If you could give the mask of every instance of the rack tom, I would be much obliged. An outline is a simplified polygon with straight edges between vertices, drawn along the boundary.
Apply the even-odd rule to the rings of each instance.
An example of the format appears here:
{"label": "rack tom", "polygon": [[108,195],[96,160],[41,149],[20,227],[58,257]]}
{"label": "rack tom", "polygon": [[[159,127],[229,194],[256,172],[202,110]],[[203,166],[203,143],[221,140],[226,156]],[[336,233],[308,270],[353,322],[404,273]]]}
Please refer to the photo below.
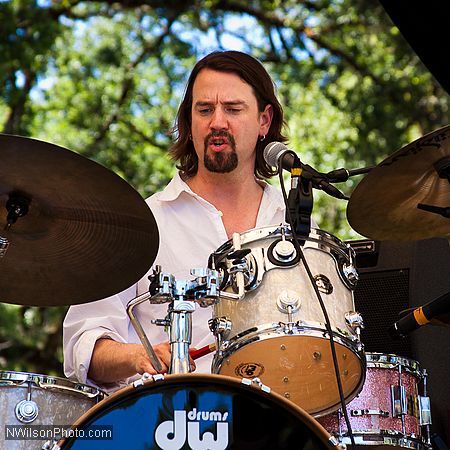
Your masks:
{"label": "rack tom", "polygon": [[[276,226],[256,229],[240,234],[238,241],[229,240],[210,256],[209,266],[218,269],[221,276],[220,298],[215,306],[210,326],[216,338],[218,350],[214,357],[212,369],[214,373],[237,377],[258,377],[274,390],[300,406],[313,415],[318,416],[339,408],[340,401],[330,344],[330,337],[325,324],[324,316],[315,291],[292,239],[292,234],[288,226]],[[353,249],[330,234],[313,228],[301,247],[312,274],[314,282],[321,294],[329,319],[334,339],[343,389],[346,401],[350,401],[362,387],[365,374],[365,358],[359,335],[362,319],[354,310],[353,290],[357,280]],[[237,276],[244,277],[245,295],[237,300],[238,285]]]}

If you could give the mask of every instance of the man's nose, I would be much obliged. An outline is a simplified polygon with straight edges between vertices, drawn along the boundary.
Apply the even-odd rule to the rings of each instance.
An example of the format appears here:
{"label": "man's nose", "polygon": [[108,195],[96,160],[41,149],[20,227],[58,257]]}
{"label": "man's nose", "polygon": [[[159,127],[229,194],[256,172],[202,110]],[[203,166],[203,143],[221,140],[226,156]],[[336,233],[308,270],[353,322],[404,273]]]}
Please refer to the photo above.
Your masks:
{"label": "man's nose", "polygon": [[210,128],[213,130],[223,130],[228,128],[228,123],[225,112],[220,108],[216,108],[213,113],[212,117],[211,118]]}

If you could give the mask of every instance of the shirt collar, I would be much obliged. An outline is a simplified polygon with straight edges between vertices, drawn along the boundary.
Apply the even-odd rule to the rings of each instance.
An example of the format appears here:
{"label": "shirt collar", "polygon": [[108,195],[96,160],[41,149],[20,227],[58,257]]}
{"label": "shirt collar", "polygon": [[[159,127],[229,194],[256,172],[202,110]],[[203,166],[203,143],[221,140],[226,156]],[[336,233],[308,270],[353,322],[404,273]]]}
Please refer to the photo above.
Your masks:
{"label": "shirt collar", "polygon": [[[199,197],[180,176],[180,172],[176,170],[176,173],[164,190],[159,194],[159,200],[169,202],[175,200],[184,192],[193,197]],[[256,179],[257,183],[264,189],[264,193],[263,200],[265,200],[267,205],[276,204],[278,209],[282,209],[284,207],[280,206],[280,194],[276,188],[265,181],[264,180]]]}
{"label": "shirt collar", "polygon": [[182,192],[186,192],[190,195],[195,196],[196,195],[190,188],[186,182],[182,180],[182,179],[178,170],[175,175],[169,183],[159,195],[159,200],[168,202],[176,200],[180,196]]}

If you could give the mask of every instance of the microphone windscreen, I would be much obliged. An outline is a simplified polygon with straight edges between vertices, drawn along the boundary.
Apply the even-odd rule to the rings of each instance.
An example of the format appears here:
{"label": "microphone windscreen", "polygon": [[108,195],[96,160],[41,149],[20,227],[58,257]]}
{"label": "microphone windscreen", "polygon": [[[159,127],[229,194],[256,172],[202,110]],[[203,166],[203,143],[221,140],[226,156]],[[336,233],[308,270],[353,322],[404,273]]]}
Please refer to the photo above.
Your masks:
{"label": "microphone windscreen", "polygon": [[272,142],[267,145],[264,149],[263,154],[264,159],[268,165],[274,167],[278,167],[278,162],[282,154],[288,151],[290,151],[284,143],[278,142]]}

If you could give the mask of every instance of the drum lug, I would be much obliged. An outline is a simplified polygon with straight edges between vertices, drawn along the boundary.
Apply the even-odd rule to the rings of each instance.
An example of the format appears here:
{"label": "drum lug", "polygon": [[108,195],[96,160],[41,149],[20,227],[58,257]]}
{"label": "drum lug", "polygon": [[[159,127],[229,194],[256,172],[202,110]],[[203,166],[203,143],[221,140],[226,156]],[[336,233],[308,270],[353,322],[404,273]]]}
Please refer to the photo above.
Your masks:
{"label": "drum lug", "polygon": [[216,337],[220,336],[222,339],[226,339],[232,329],[232,321],[226,317],[216,317],[218,318],[209,319],[208,323],[210,330]]}
{"label": "drum lug", "polygon": [[421,426],[428,425],[432,424],[431,415],[430,401],[430,397],[424,396],[420,396],[419,394],[418,398],[419,404],[419,418],[420,424]]}
{"label": "drum lug", "polygon": [[350,285],[354,287],[357,283],[359,279],[359,275],[357,271],[357,270],[353,264],[343,264],[342,268],[344,276],[350,284]]}
{"label": "drum lug", "polygon": [[392,411],[392,417],[400,417],[407,414],[407,403],[406,390],[405,386],[399,386],[391,385],[391,389]]}
{"label": "drum lug", "polygon": [[16,418],[23,423],[30,423],[34,421],[37,417],[39,413],[39,408],[36,402],[31,399],[32,392],[32,388],[31,377],[28,380],[27,392],[27,396],[26,400],[23,400],[16,404],[15,411]]}
{"label": "drum lug", "polygon": [[24,423],[30,423],[34,421],[37,417],[39,413],[39,408],[35,401],[29,400],[23,400],[16,404],[15,410],[15,414],[18,420]]}
{"label": "drum lug", "polygon": [[353,311],[349,311],[345,313],[345,319],[347,326],[352,333],[357,335],[359,341],[361,329],[364,329],[364,322],[362,317],[360,313]]}

